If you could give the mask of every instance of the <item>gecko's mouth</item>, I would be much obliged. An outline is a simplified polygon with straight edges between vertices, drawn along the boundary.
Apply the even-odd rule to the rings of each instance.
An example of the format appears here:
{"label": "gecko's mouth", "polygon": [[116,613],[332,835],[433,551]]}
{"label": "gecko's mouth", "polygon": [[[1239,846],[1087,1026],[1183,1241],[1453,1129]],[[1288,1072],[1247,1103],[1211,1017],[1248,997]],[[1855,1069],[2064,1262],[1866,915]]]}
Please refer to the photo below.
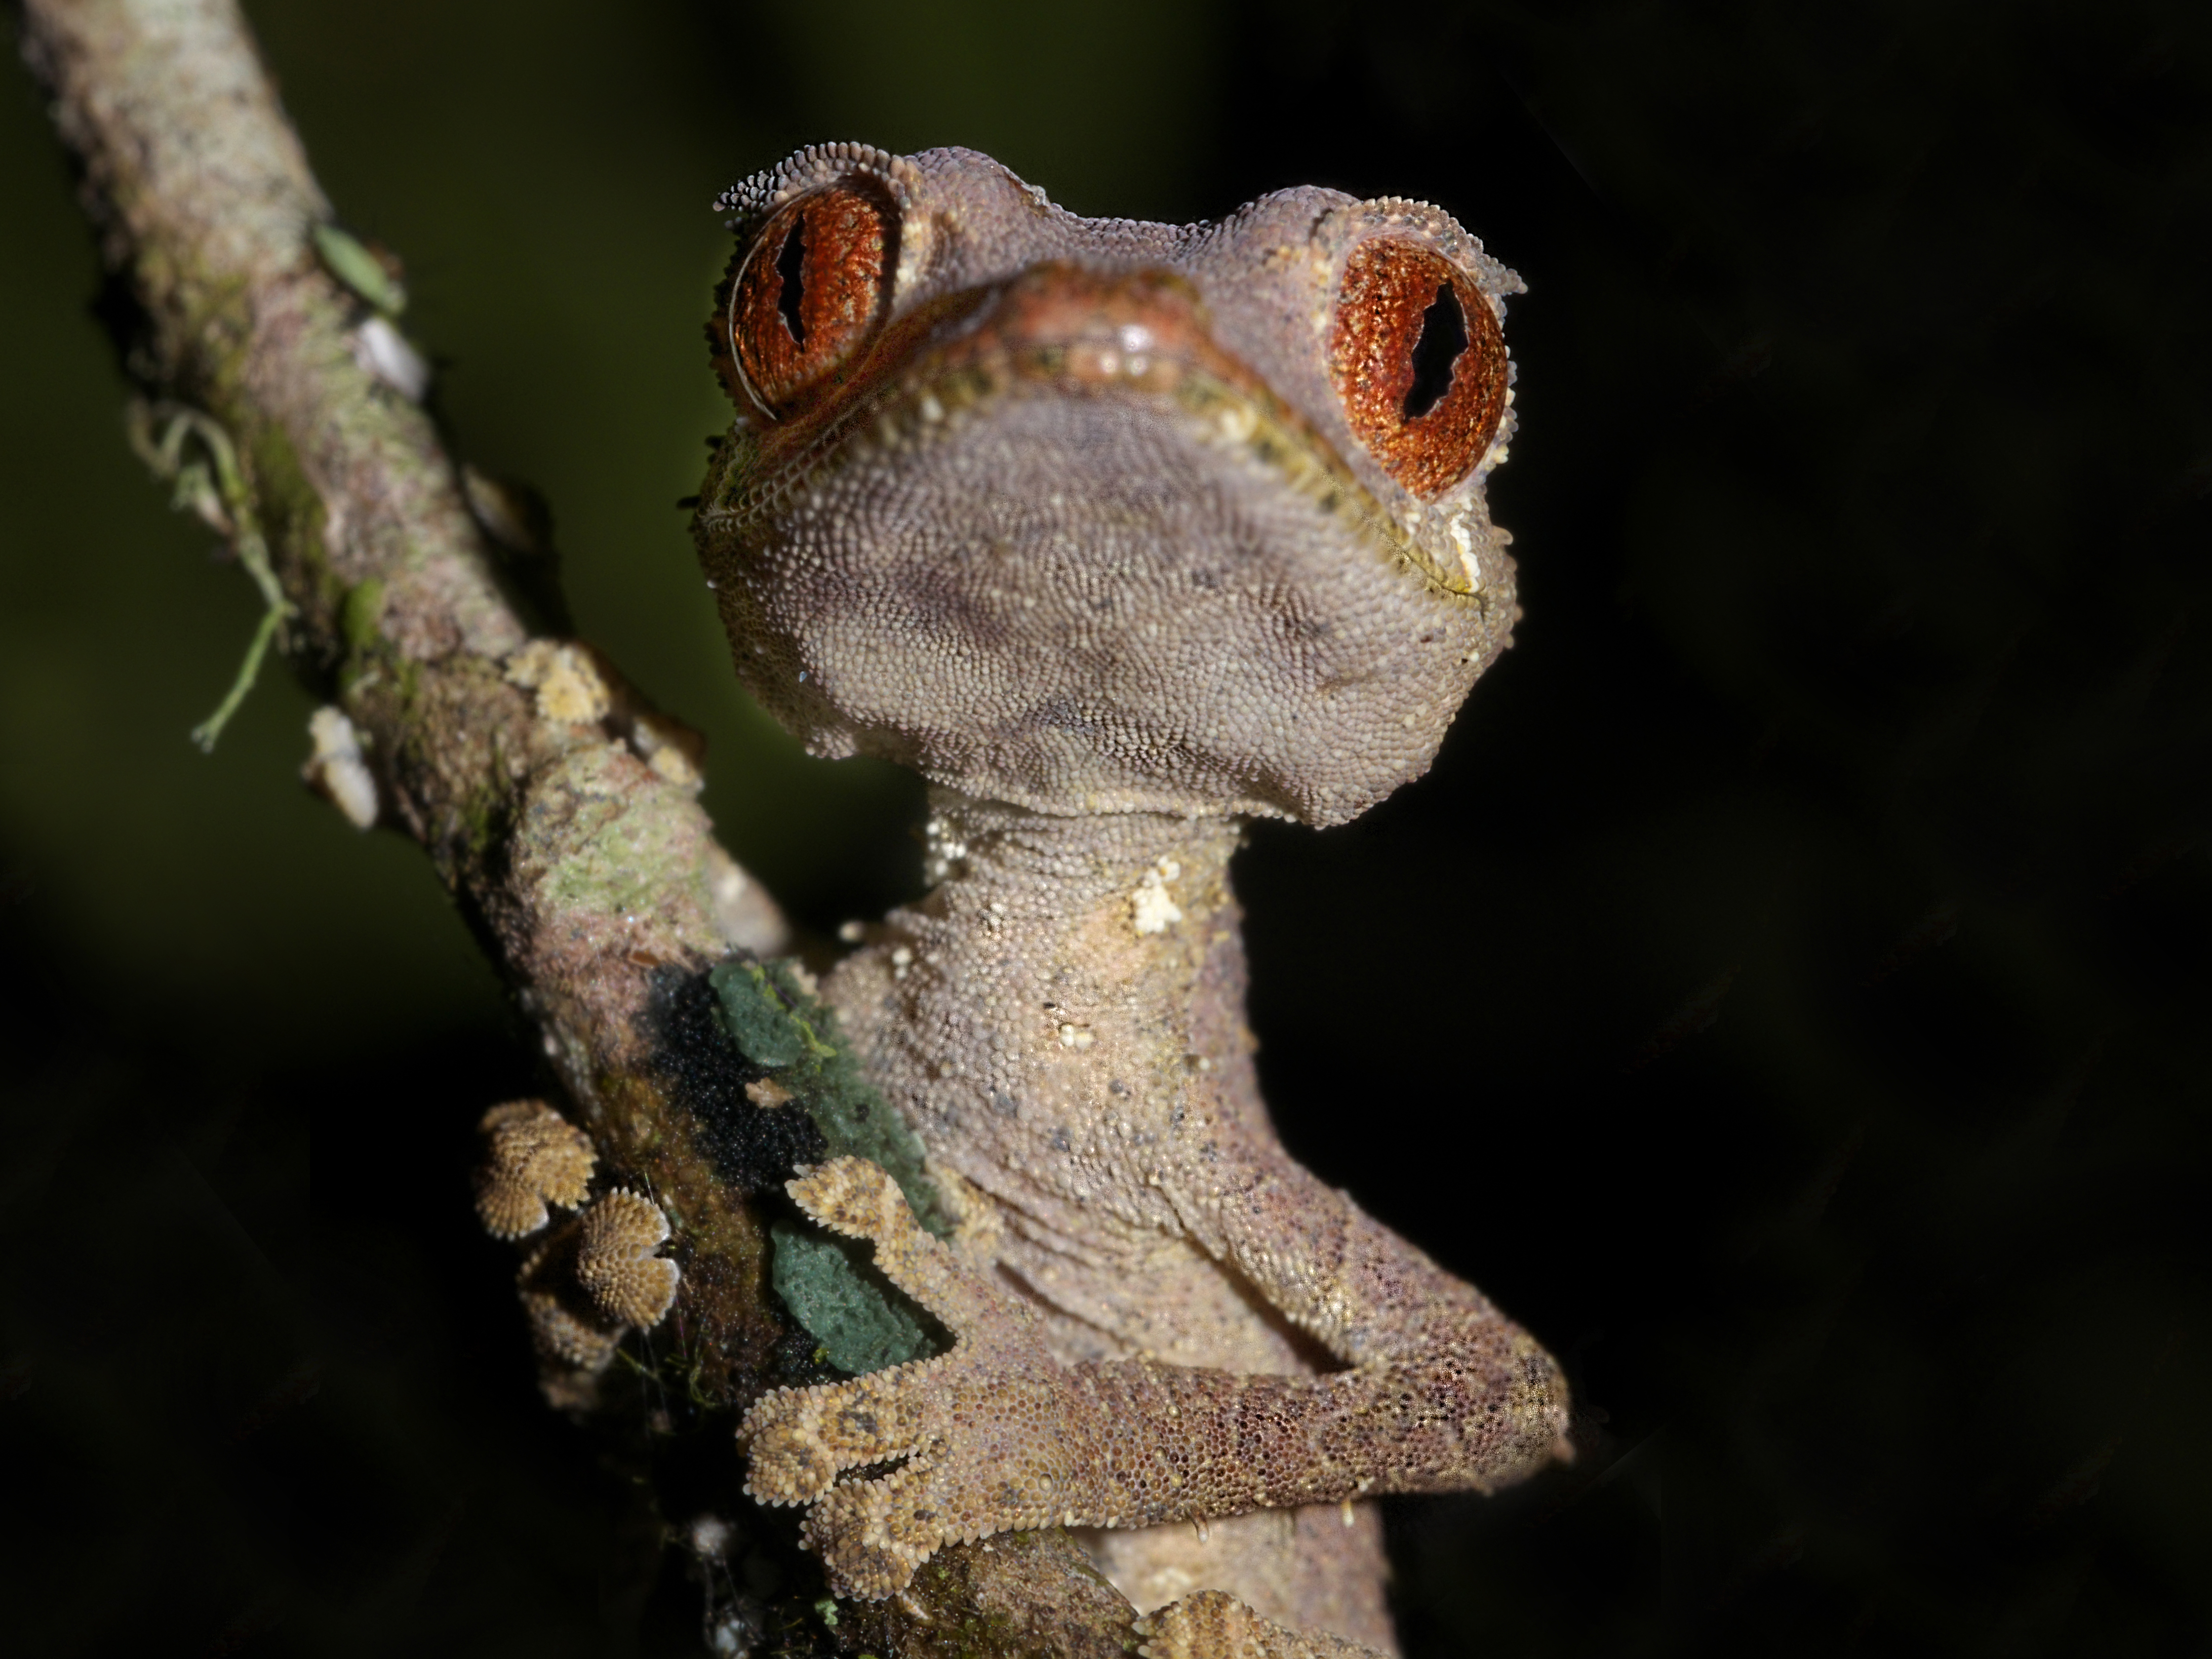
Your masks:
{"label": "gecko's mouth", "polygon": [[1037,265],[1009,280],[930,302],[884,329],[839,392],[776,422],[742,423],[730,436],[701,519],[746,541],[809,484],[865,458],[923,448],[968,422],[1030,397],[1150,404],[1224,458],[1261,468],[1352,539],[1417,574],[1437,595],[1465,599],[1480,594],[1472,559],[1432,547],[1385,509],[1322,434],[1240,360],[1213,340],[1202,301],[1186,278],[1158,268],[1104,273],[1060,260]]}

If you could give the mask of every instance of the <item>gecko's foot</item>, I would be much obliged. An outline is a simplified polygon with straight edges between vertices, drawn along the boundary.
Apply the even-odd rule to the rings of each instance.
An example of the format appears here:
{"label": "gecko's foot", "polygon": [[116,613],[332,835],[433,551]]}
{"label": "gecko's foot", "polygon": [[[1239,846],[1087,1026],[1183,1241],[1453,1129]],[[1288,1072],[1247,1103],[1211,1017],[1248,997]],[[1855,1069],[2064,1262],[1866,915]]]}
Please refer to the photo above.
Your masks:
{"label": "gecko's foot", "polygon": [[[918,1565],[942,1545],[1072,1518],[1087,1454],[1088,1397],[1045,1349],[1035,1314],[920,1227],[893,1180],[868,1160],[842,1157],[810,1171],[787,1188],[810,1216],[833,1231],[873,1242],[878,1267],[956,1334],[949,1353],[829,1385],[775,1391],[754,1403],[738,1431],[750,1459],[747,1493],[763,1504],[811,1505],[802,1535],[823,1557],[836,1593],[874,1600],[904,1589]],[[890,1473],[838,1480],[847,1471],[897,1462]]]}
{"label": "gecko's foot", "polygon": [[1223,1591],[1209,1590],[1188,1596],[1138,1620],[1134,1627],[1140,1659],[1383,1659],[1374,1649],[1324,1632],[1293,1630],[1271,1621]]}

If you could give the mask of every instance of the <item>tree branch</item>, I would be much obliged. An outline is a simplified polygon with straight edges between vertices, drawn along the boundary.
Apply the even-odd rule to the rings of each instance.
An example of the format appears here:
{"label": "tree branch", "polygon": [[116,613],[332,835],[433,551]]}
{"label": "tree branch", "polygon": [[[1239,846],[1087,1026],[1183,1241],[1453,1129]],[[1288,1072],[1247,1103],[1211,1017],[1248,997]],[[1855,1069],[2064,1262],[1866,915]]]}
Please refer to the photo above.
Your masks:
{"label": "tree branch", "polygon": [[[530,1018],[608,1170],[655,1194],[678,1224],[683,1358],[695,1395],[724,1419],[755,1395],[787,1327],[767,1284],[764,1231],[756,1213],[718,1177],[672,1091],[656,1008],[671,976],[697,976],[735,951],[772,953],[785,939],[775,907],[714,842],[681,730],[650,708],[594,653],[573,652],[568,693],[520,667],[531,635],[501,586],[462,474],[419,402],[422,381],[385,313],[395,292],[351,257],[232,0],[25,0],[24,52],[52,95],[53,120],[76,161],[106,269],[133,310],[125,366],[149,398],[142,447],[169,456],[180,497],[240,543],[258,541],[282,594],[270,612],[288,661],[349,720],[375,790],[331,791],[356,816],[397,826],[421,843]],[[906,1599],[807,1624],[807,1641],[844,1651],[1124,1653],[1131,1611],[1057,1533],[943,1554]],[[202,472],[184,477],[185,443],[200,444]]]}

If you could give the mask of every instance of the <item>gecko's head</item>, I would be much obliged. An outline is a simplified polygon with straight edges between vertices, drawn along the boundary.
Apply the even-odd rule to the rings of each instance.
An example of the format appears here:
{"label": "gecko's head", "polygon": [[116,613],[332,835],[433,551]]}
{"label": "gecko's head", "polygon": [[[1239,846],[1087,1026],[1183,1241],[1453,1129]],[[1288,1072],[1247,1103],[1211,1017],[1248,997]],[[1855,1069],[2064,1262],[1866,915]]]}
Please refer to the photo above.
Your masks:
{"label": "gecko's head", "polygon": [[708,336],[738,416],[712,464],[694,527],[745,685],[818,755],[872,754],[910,764],[936,783],[1048,811],[1251,812],[1340,823],[1425,769],[1474,678],[1504,648],[1516,613],[1512,568],[1482,495],[1512,427],[1502,297],[1521,285],[1448,216],[1430,206],[1304,187],[1263,198],[1218,224],[1180,228],[1069,216],[988,157],[954,149],[905,157],[838,145],[805,151],[724,197],[739,240]]}

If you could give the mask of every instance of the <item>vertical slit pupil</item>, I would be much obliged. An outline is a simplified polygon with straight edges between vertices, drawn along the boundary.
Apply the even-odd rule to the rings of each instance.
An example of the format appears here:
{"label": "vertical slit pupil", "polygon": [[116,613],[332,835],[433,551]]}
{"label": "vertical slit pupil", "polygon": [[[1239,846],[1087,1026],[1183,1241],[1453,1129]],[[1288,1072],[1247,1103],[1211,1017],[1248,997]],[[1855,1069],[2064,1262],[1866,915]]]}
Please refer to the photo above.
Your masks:
{"label": "vertical slit pupil", "polygon": [[803,214],[789,228],[775,263],[781,280],[778,308],[784,324],[796,345],[805,348],[806,331],[802,309],[805,296],[805,219]]}
{"label": "vertical slit pupil", "polygon": [[1440,283],[1435,299],[1424,313],[1421,329],[1412,353],[1413,374],[1402,406],[1402,419],[1409,422],[1428,413],[1450,391],[1455,363],[1470,342],[1462,310],[1450,283]]}

